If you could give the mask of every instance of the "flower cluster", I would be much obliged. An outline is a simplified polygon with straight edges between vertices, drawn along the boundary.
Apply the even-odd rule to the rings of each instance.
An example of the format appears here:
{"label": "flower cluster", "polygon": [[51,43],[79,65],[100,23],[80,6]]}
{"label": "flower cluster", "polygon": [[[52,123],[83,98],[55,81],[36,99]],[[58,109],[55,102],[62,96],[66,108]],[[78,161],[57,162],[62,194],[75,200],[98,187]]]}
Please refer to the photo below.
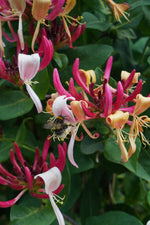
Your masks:
{"label": "flower cluster", "polygon": [[[9,0],[6,1],[1,1],[0,14],[0,50],[1,54],[0,61],[0,78],[7,80],[13,83],[17,86],[21,87],[25,83],[27,90],[37,109],[38,113],[42,112],[42,105],[38,97],[31,87],[31,84],[37,82],[31,82],[31,79],[36,75],[38,71],[42,70],[48,66],[51,61],[53,56],[54,48],[57,49],[65,45],[67,45],[72,48],[72,43],[81,35],[85,28],[85,24],[79,23],[80,17],[74,18],[67,14],[75,7],[76,1],[69,0],[43,1],[36,1],[38,0],[30,1],[23,0],[19,1]],[[3,37],[9,42],[17,42],[16,56],[15,54],[12,59],[12,63],[7,61],[7,59],[3,60],[2,57],[5,57],[5,47],[7,47],[3,41]],[[28,45],[24,37],[23,30],[23,26],[22,19],[29,24],[29,29],[32,40],[31,46]],[[7,22],[13,38],[10,38],[2,29],[2,25],[1,21]],[[18,28],[17,33],[13,27],[13,21],[18,19]],[[28,54],[29,50],[29,46],[34,54]],[[53,34],[56,33],[56,37],[51,39],[51,34],[55,35]],[[57,25],[56,18],[59,18],[59,25]],[[41,24],[43,24],[43,28],[39,29]],[[37,49],[35,52],[35,43]],[[37,21],[36,28],[35,26],[36,20]],[[68,28],[68,21],[70,25]]]}
{"label": "flower cluster", "polygon": [[[67,147],[65,141],[62,145],[58,144],[58,153],[59,155],[57,161],[52,153],[50,153],[50,166],[46,161],[51,140],[49,135],[44,144],[43,150],[41,156],[40,153],[39,148],[36,148],[34,161],[31,167],[24,158],[19,147],[17,143],[14,143],[15,153],[12,148],[10,151],[10,157],[11,163],[13,167],[14,174],[9,172],[0,164],[0,174],[1,172],[0,181],[0,185],[6,185],[17,191],[21,191],[14,199],[10,200],[4,202],[0,201],[0,207],[5,208],[10,207],[16,203],[26,191],[29,191],[30,195],[41,199],[45,199],[49,198],[57,218],[60,225],[64,225],[64,220],[62,215],[57,206],[54,200],[59,192],[63,189],[64,185],[61,184],[62,176],[61,174],[64,168],[65,164],[65,158]],[[42,187],[45,183],[45,188]]]}
{"label": "flower cluster", "polygon": [[[110,56],[106,64],[105,71],[100,83],[97,83],[97,77],[94,70],[90,70],[86,71],[79,68],[79,58],[76,58],[72,68],[73,78],[71,77],[67,82],[68,86],[68,90],[63,86],[57,67],[53,71],[53,84],[56,91],[54,94],[50,89],[50,99],[47,100],[45,108],[50,117],[44,127],[50,129],[53,135],[46,137],[41,155],[39,148],[35,148],[35,157],[32,165],[25,160],[23,156],[20,148],[15,141],[14,148],[10,150],[10,159],[12,166],[12,174],[0,163],[0,184],[21,192],[14,198],[4,202],[0,201],[0,208],[12,207],[28,190],[31,196],[42,199],[49,199],[58,221],[59,225],[65,225],[64,219],[56,203],[61,201],[57,199],[57,194],[63,189],[62,178],[62,174],[66,161],[66,153],[70,163],[78,169],[78,162],[75,161],[73,152],[75,140],[80,141],[84,138],[83,133],[78,137],[78,132],[80,125],[90,138],[97,139],[100,135],[99,129],[94,133],[90,130],[86,124],[87,121],[94,121],[103,122],[113,132],[120,147],[123,162],[127,162],[136,150],[136,138],[140,137],[144,145],[149,143],[143,133],[145,128],[150,127],[150,119],[147,115],[143,114],[150,106],[150,95],[145,97],[141,94],[143,83],[142,79],[139,79],[140,74],[133,70],[129,73],[126,71],[121,71],[121,80],[117,82],[115,87],[111,83],[111,71],[114,57]],[[81,22],[83,16],[74,15],[73,17],[69,15],[76,5],[76,0],[0,0],[0,78],[8,81],[12,83],[11,89],[18,89],[24,93],[27,98],[31,98],[36,108],[38,113],[44,112],[44,104],[39,97],[34,89],[35,84],[39,85],[35,78],[38,73],[46,68],[49,74],[49,65],[55,66],[53,59],[54,52],[63,47],[73,48],[75,42],[82,34],[85,28],[86,24]],[[131,7],[126,2],[122,3],[116,3],[112,0],[105,0],[117,21],[121,22],[121,15],[129,22],[126,11]],[[58,145],[58,157],[56,160],[53,153],[50,153],[50,164],[47,163],[49,149],[51,141],[56,139],[64,143]],[[9,47],[8,43],[12,43],[17,47],[9,59],[7,56]],[[70,135],[69,146],[63,140]],[[0,125],[2,132],[1,139],[4,140],[3,130]],[[28,35],[25,34],[24,29],[29,31]],[[3,29],[6,23],[7,29]],[[128,133],[124,128],[128,127]],[[44,93],[45,98],[48,93]]]}
{"label": "flower cluster", "polygon": [[[73,156],[73,147],[79,125],[80,123],[91,138],[96,138],[100,135],[96,133],[92,135],[85,125],[84,121],[101,118],[104,119],[111,128],[116,130],[118,144],[120,145],[123,161],[124,162],[128,161],[128,160],[136,150],[136,137],[141,135],[143,143],[148,143],[143,133],[143,127],[149,127],[150,118],[144,115],[138,116],[150,107],[150,96],[146,97],[142,96],[141,92],[143,83],[142,79],[138,80],[140,73],[135,73],[135,69],[130,73],[122,70],[121,79],[117,84],[117,88],[111,86],[109,83],[110,76],[113,59],[112,55],[108,60],[105,70],[102,84],[96,84],[96,76],[93,70],[85,71],[79,68],[79,59],[77,58],[74,63],[72,71],[75,80],[81,91],[77,94],[73,79],[70,77],[69,86],[69,92],[64,88],[61,82],[57,69],[54,69],[53,76],[53,80],[57,93],[52,98],[47,101],[47,112],[53,113],[54,117],[61,116],[65,118],[65,123],[68,123],[70,128],[71,137],[68,148],[68,153],[70,161],[73,165],[77,167],[77,165],[74,161]],[[130,126],[130,130],[129,132],[128,139],[127,141],[122,132],[124,127],[126,124]],[[124,143],[125,141],[129,142],[130,146],[128,152]],[[66,104],[67,100],[69,100],[70,104]],[[63,138],[67,136],[68,132],[65,132],[65,136]]]}

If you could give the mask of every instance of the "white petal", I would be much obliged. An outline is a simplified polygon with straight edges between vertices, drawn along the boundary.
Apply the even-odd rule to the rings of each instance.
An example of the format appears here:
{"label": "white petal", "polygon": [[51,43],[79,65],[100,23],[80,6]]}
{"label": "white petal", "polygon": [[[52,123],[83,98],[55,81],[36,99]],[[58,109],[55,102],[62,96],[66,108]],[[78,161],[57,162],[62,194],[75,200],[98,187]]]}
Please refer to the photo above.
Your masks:
{"label": "white petal", "polygon": [[28,81],[32,79],[37,73],[39,69],[40,65],[40,57],[38,53],[36,53],[31,55],[21,54],[21,52],[18,56],[18,65],[20,76],[23,81]]}
{"label": "white petal", "polygon": [[146,224],[146,225],[150,225],[150,219]]}
{"label": "white petal", "polygon": [[66,121],[66,122],[75,123],[76,123],[76,121],[72,112],[68,107],[67,102],[68,99],[70,100],[74,100],[74,98],[70,98],[70,97],[67,98],[64,94],[63,96],[60,96],[55,99],[52,107],[53,112],[55,117],[60,116],[60,115],[64,117]]}
{"label": "white petal", "polygon": [[75,139],[76,134],[78,129],[76,128],[74,128],[72,132],[71,138],[68,145],[68,149],[67,152],[68,158],[72,165],[78,168],[78,166],[74,160],[73,151]]}
{"label": "white petal", "polygon": [[34,91],[29,84],[26,84],[26,88],[29,94],[35,105],[37,109],[38,113],[42,112],[43,108],[40,100],[36,93]]}
{"label": "white petal", "polygon": [[45,191],[49,196],[50,194],[50,193],[54,191],[60,186],[62,177],[60,170],[56,167],[54,167],[49,170],[43,173],[39,174],[34,177],[36,179],[37,177],[41,177],[43,180],[45,184]]}
{"label": "white petal", "polygon": [[56,204],[53,198],[52,194],[49,195],[49,196],[51,204],[55,213],[56,217],[58,221],[59,225],[65,225],[65,222],[62,214]]}

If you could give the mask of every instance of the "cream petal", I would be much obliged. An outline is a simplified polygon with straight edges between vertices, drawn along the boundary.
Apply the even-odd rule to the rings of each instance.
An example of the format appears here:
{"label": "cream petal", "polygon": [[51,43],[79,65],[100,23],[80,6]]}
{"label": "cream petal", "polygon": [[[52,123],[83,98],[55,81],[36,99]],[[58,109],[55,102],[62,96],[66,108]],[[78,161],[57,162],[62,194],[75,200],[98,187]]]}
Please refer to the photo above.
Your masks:
{"label": "cream petal", "polygon": [[49,196],[51,204],[55,213],[56,217],[58,221],[59,225],[65,225],[65,222],[62,214],[56,204],[53,198],[52,194],[49,195]]}
{"label": "cream petal", "polygon": [[72,112],[68,107],[67,102],[68,98],[70,100],[74,100],[73,96],[71,99],[71,97],[67,97],[64,95],[61,96],[57,97],[54,101],[52,108],[55,118],[56,117],[61,115],[62,116],[65,118],[66,122],[75,123],[76,123],[76,121]]}
{"label": "cream petal", "polygon": [[34,91],[29,84],[26,84],[26,88],[29,94],[35,105],[38,112],[38,113],[42,112],[43,108],[40,100],[36,93]]}
{"label": "cream petal", "polygon": [[78,166],[74,160],[73,151],[75,139],[78,128],[74,128],[72,132],[71,138],[69,142],[68,147],[67,153],[68,157],[69,160],[72,165],[78,168]]}
{"label": "cream petal", "polygon": [[20,53],[18,56],[18,65],[20,76],[21,78],[24,82],[29,81],[36,75],[39,69],[40,65],[40,57],[38,53],[32,54],[33,55],[28,55]]}
{"label": "cream petal", "polygon": [[62,177],[60,170],[56,167],[52,167],[52,168],[45,172],[37,175],[34,178],[36,179],[37,177],[41,177],[43,180],[45,184],[45,191],[47,195],[48,193],[48,195],[54,191],[59,187],[61,183]]}
{"label": "cream petal", "polygon": [[45,184],[45,192],[49,195],[50,201],[54,211],[59,224],[60,225],[65,225],[64,219],[62,215],[53,198],[53,196],[52,192],[56,190],[60,185],[61,184],[62,176],[60,170],[56,167],[54,167],[49,170],[43,173],[39,174],[34,177],[36,179],[37,177],[41,177],[43,180]]}

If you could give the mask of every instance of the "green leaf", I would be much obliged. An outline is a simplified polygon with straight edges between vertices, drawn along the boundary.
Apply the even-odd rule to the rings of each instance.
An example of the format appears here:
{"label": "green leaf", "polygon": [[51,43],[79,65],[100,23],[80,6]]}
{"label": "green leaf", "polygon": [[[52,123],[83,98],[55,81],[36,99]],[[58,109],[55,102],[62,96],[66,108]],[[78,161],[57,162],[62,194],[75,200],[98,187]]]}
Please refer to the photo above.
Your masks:
{"label": "green leaf", "polygon": [[108,212],[100,216],[95,216],[88,219],[87,220],[86,225],[98,225],[102,224],[107,225],[142,225],[142,223],[135,217],[124,212],[118,211],[110,211],[112,212]]}
{"label": "green leaf", "polygon": [[133,29],[129,28],[131,29],[126,30],[128,29],[119,29],[117,30],[117,34],[118,38],[123,39],[127,38],[130,39],[136,39],[137,37]]}
{"label": "green leaf", "polygon": [[33,103],[31,99],[29,98],[24,94],[20,91],[17,90],[13,91],[5,91],[1,92],[0,99],[0,120],[6,120],[14,118],[21,116],[25,114],[31,110],[33,106]]}
{"label": "green leaf", "polygon": [[64,52],[67,54],[71,64],[74,63],[75,59],[78,58],[80,59],[80,63],[79,67],[86,70],[87,69],[95,69],[96,67],[100,67],[107,61],[108,57],[112,54],[113,50],[113,49],[111,46],[102,44],[91,44],[87,45],[81,46],[74,48],[76,49],[69,49]]}
{"label": "green leaf", "polygon": [[[95,183],[97,182],[93,180],[96,177],[92,177],[86,184],[86,188],[83,193],[81,200],[80,207],[80,214],[82,222],[82,224],[86,224],[85,223],[87,217],[99,215],[100,201],[101,200],[99,195],[98,188],[99,188]],[[94,224],[92,223],[91,223],[92,225]]]}
{"label": "green leaf", "polygon": [[54,51],[53,59],[57,64],[59,67],[60,68],[66,67],[68,64],[68,57],[64,54],[59,53],[55,52]]}
{"label": "green leaf", "polygon": [[[116,139],[115,137],[111,137],[105,141],[104,155],[106,158],[107,159],[115,163],[121,164],[121,165],[125,167],[130,171],[137,175],[137,176],[146,180],[146,181],[150,181],[150,169],[149,164],[150,158],[150,154],[149,150],[145,149],[143,149],[140,151],[141,147],[141,143],[139,139],[137,137],[136,144],[137,148],[136,151],[128,161],[129,162],[123,163],[122,162],[121,157],[121,153],[120,148],[116,141]],[[139,153],[140,152],[140,155]]]}
{"label": "green leaf", "polygon": [[39,208],[33,207],[27,207],[18,205],[14,205],[11,209],[10,219],[11,221],[10,225],[29,225],[39,225],[37,224],[44,225],[50,225],[55,219],[56,218],[54,213],[52,207],[47,207],[49,206]]}
{"label": "green leaf", "polygon": [[81,150],[82,153],[87,155],[92,154],[96,152],[102,151],[104,150],[104,146],[102,142],[101,143],[101,138],[93,139],[91,139],[87,134],[82,141],[80,146]]}
{"label": "green leaf", "polygon": [[147,194],[147,200],[149,207],[150,205],[150,191],[148,191]]}
{"label": "green leaf", "polygon": [[71,178],[71,186],[70,190],[69,195],[66,202],[65,203],[63,207],[63,212],[66,212],[72,208],[79,197],[81,193],[81,190],[82,182],[80,174],[74,174],[76,175],[72,175]]}
{"label": "green leaf", "polygon": [[84,23],[85,21],[86,23],[86,28],[95,29],[101,31],[106,31],[111,25],[111,23],[105,22],[101,20],[91,13],[88,12],[84,12],[82,16],[83,16]]}
{"label": "green leaf", "polygon": [[33,119],[31,118],[26,118],[26,120],[25,118],[19,128],[17,133],[15,142],[16,142],[20,145],[22,145],[24,143],[24,139],[26,134],[26,129],[25,122],[29,120],[29,119]]}

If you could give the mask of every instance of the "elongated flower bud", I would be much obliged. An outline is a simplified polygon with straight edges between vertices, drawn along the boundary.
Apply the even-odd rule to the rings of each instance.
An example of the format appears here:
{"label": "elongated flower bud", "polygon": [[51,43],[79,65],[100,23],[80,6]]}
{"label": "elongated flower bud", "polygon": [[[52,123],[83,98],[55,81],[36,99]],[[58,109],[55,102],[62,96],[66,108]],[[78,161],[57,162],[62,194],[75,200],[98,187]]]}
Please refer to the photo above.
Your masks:
{"label": "elongated flower bud", "polygon": [[50,3],[51,3],[51,0],[34,0],[33,3],[32,10],[32,14],[35,20],[39,21],[40,20],[44,19],[47,15]]}

